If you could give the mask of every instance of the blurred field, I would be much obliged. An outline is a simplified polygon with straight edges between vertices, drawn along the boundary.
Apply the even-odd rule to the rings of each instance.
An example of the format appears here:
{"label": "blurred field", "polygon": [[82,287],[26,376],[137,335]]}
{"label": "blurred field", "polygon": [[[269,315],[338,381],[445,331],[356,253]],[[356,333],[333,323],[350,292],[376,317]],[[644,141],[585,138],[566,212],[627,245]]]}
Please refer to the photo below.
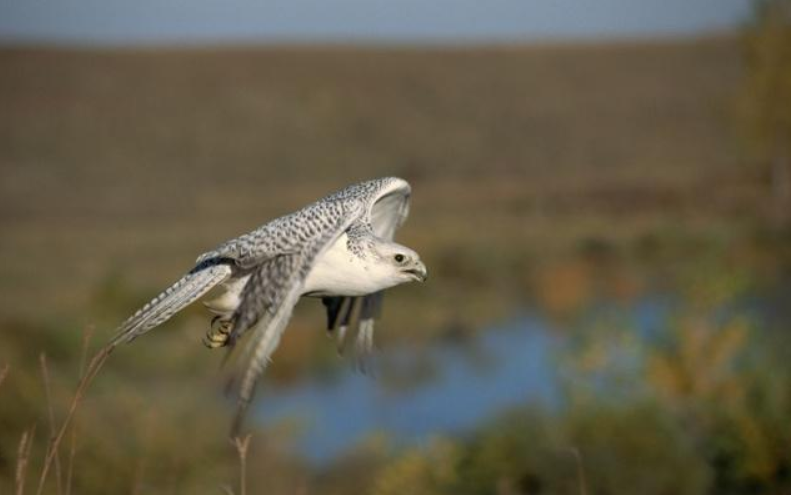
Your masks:
{"label": "blurred field", "polygon": [[211,49],[187,51],[71,51],[4,48],[0,53],[0,211],[3,235],[0,242],[2,311],[8,315],[87,309],[92,292],[111,273],[136,288],[160,287],[188,268],[194,255],[350,182],[380,175],[400,175],[414,183],[414,216],[402,233],[405,243],[418,246],[437,271],[437,285],[455,274],[443,272],[441,260],[461,258],[450,270],[471,270],[490,281],[519,275],[524,266],[558,250],[574,249],[585,238],[629,243],[660,228],[705,233],[738,230],[742,219],[761,206],[752,171],[740,167],[726,117],[739,72],[738,52],[732,40],[718,40],[634,45],[515,47],[443,50],[333,48]]}
{"label": "blurred field", "polygon": [[[395,454],[375,438],[319,474],[283,452],[291,437],[288,428],[270,431],[253,455],[253,486],[282,493],[579,493],[580,480],[572,457],[557,450],[581,446],[592,493],[702,493],[785,493],[791,463],[784,434],[771,440],[791,402],[785,367],[770,378],[756,373],[756,363],[788,347],[776,322],[759,332],[744,322],[704,323],[710,313],[746,295],[785,302],[790,262],[788,235],[770,227],[766,174],[744,158],[731,115],[742,76],[739,43],[731,38],[590,45],[507,46],[476,48],[245,47],[98,51],[0,47],[0,365],[11,363],[8,379],[0,388],[0,490],[9,489],[21,431],[38,422],[39,440],[47,437],[37,355],[46,351],[54,371],[59,418],[77,372],[83,327],[95,325],[95,346],[132,310],[192,266],[193,257],[221,242],[354,181],[384,175],[401,175],[413,184],[412,216],[398,238],[421,253],[431,272],[430,283],[391,290],[377,337],[384,347],[398,339],[415,347],[444,338],[456,339],[529,306],[582,330],[587,308],[600,299],[630,302],[651,291],[676,293],[685,303],[662,348],[645,349],[607,324],[602,332],[579,332],[579,342],[558,366],[570,373],[569,414],[556,417],[528,407],[493,422],[468,437],[430,442],[421,450]],[[207,323],[201,307],[116,354],[100,377],[79,422],[78,493],[214,493],[235,477],[235,456],[224,438],[228,414],[218,397],[217,356],[198,346]],[[285,383],[342,366],[323,335],[320,305],[303,303],[266,379]],[[631,378],[650,391],[624,409],[596,399],[592,389],[604,383],[619,391],[623,380],[608,341],[647,355],[644,373]],[[745,397],[752,393],[765,398],[758,415]],[[715,414],[726,397],[734,415]],[[644,457],[655,470],[639,466]]]}

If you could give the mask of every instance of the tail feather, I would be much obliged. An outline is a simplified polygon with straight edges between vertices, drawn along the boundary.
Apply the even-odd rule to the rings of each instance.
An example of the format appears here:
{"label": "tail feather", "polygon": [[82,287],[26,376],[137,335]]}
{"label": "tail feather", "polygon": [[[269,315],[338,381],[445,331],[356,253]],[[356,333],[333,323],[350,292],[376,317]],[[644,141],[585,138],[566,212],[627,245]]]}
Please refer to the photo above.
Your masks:
{"label": "tail feather", "polygon": [[227,279],[231,274],[232,268],[226,261],[214,259],[202,262],[183,277],[144,306],[122,324],[117,330],[117,334],[110,343],[110,347],[129,342],[166,321],[176,313],[202,296],[216,285]]}

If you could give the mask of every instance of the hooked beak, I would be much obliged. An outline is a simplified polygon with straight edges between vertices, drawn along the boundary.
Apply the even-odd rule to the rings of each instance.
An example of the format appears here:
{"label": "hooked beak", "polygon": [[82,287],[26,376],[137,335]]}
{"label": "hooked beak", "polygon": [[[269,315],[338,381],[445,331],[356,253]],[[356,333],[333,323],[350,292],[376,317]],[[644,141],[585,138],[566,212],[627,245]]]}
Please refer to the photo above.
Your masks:
{"label": "hooked beak", "polygon": [[428,274],[426,266],[422,262],[418,261],[417,266],[416,266],[405,271],[412,275],[417,281],[426,282]]}

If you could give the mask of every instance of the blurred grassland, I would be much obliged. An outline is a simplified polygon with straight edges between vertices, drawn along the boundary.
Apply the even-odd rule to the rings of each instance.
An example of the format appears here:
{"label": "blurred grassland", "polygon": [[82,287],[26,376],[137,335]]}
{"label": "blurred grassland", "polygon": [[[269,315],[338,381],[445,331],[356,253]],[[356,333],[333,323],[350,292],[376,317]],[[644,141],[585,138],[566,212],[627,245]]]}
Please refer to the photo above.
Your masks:
{"label": "blurred grassland", "polygon": [[[650,289],[679,291],[690,307],[706,310],[788,273],[791,242],[764,227],[770,204],[764,172],[744,161],[730,114],[741,79],[740,44],[730,37],[687,41],[440,49],[305,47],[108,50],[0,49],[0,364],[12,364],[7,381],[0,388],[0,473],[11,473],[20,433],[35,422],[40,443],[47,435],[38,354],[49,356],[57,416],[61,417],[77,371],[83,328],[95,325],[94,344],[107,337],[118,322],[189,268],[198,253],[352,182],[382,175],[401,175],[413,184],[412,214],[398,238],[421,253],[431,272],[429,283],[390,290],[377,341],[407,340],[413,346],[475,330],[529,305],[569,319],[597,297],[632,300]],[[644,378],[665,402],[610,412],[605,404],[587,403],[568,417],[556,418],[528,409],[507,417],[467,439],[447,441],[390,460],[386,442],[374,438],[318,476],[287,453],[294,427],[273,428],[252,453],[252,486],[280,493],[462,493],[536,493],[542,486],[556,493],[578,493],[574,458],[525,446],[583,445],[591,486],[611,494],[641,485],[643,493],[702,493],[717,485],[709,452],[696,451],[712,428],[736,423],[759,432],[725,439],[763,439],[787,409],[783,392],[756,427],[746,406],[712,426],[706,414],[667,416],[665,406],[693,397],[700,409],[715,410],[722,394],[688,392],[708,362],[705,347],[679,337],[679,354],[653,356]],[[78,416],[78,493],[214,493],[237,474],[232,449],[225,441],[228,413],[219,397],[216,369],[221,357],[198,347],[207,323],[204,308],[194,307],[157,332],[114,354]],[[265,379],[287,385],[305,373],[328,374],[340,366],[333,347],[323,336],[320,304],[302,304]],[[594,341],[562,366],[580,373],[609,369],[604,340]],[[791,463],[768,441],[758,471],[769,484]],[[726,367],[743,394],[781,386],[784,375],[756,382]],[[721,362],[739,361],[746,337],[732,330]],[[617,465],[649,453],[657,472]],[[626,440],[611,444],[618,431],[646,432]],[[11,477],[0,476],[0,491],[11,487]],[[502,425],[525,425],[515,433]]]}
{"label": "blurred grassland", "polygon": [[0,238],[0,311],[8,316],[87,315],[80,323],[97,323],[93,301],[108,283],[140,297],[170,282],[191,266],[192,256],[351,182],[380,175],[402,175],[414,185],[413,214],[399,238],[422,253],[432,269],[432,283],[419,290],[396,290],[396,298],[458,301],[425,309],[431,329],[451,319],[475,321],[493,316],[482,308],[507,308],[530,281],[530,270],[550,257],[593,245],[631,246],[673,236],[721,241],[741,234],[763,202],[757,174],[741,167],[727,117],[739,76],[738,44],[729,39],[633,44],[438,49],[290,48],[82,51],[0,48]]}
{"label": "blurred grassland", "polygon": [[401,236],[432,260],[444,253],[498,250],[502,256],[575,245],[574,238],[594,237],[625,242],[662,227],[684,230],[731,228],[733,215],[752,210],[759,199],[740,169],[725,115],[739,75],[738,50],[730,40],[708,40],[692,43],[439,50],[320,48],[102,52],[7,49],[0,50],[0,144],[3,256],[2,276],[4,312],[25,310],[32,291],[49,303],[84,304],[87,290],[113,269],[133,278],[132,283],[159,286],[190,265],[190,256],[353,181],[388,174],[404,176],[414,184],[414,214]]}

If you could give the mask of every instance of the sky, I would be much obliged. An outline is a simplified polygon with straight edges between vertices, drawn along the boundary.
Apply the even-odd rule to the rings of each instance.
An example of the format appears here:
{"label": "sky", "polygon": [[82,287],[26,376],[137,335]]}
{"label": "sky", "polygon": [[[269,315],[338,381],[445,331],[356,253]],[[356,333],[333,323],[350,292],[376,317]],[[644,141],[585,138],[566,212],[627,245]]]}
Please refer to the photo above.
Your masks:
{"label": "sky", "polygon": [[43,42],[89,44],[125,44],[154,43],[367,41],[372,42],[462,42],[646,37],[691,36],[726,30],[737,26],[748,17],[750,0],[0,0],[0,40],[8,42]]}

